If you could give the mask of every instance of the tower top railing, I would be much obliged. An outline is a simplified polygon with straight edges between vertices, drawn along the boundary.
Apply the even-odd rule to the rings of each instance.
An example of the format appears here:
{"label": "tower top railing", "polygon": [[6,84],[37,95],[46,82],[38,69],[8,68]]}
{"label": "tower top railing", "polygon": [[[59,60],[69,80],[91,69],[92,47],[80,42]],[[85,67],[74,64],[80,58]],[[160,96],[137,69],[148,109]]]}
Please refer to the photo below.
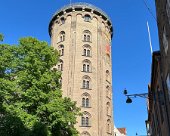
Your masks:
{"label": "tower top railing", "polygon": [[[92,12],[97,15],[102,17],[105,21],[107,21],[108,26],[109,26],[111,37],[113,36],[113,30],[112,23],[110,18],[104,11],[97,7],[91,4],[82,2],[77,2],[79,3],[74,3],[66,5],[61,8],[54,13],[51,20],[49,24],[49,34],[51,37],[51,27],[53,24],[53,23],[56,19],[57,18],[59,17],[57,16],[62,16],[66,10],[67,13],[72,12],[74,8],[76,11],[76,9],[80,9],[90,12],[89,10],[86,9],[90,9],[91,11]],[[69,12],[68,11],[69,9]]]}
{"label": "tower top railing", "polygon": [[61,8],[54,13],[53,17],[59,13],[61,12],[59,11],[63,11],[69,8],[75,8],[78,7],[76,8],[81,7],[87,8],[85,7],[90,8],[99,12],[102,14],[111,22],[111,19],[110,18],[104,11],[97,7],[91,4],[83,2],[76,2],[78,3],[74,3],[66,5]]}

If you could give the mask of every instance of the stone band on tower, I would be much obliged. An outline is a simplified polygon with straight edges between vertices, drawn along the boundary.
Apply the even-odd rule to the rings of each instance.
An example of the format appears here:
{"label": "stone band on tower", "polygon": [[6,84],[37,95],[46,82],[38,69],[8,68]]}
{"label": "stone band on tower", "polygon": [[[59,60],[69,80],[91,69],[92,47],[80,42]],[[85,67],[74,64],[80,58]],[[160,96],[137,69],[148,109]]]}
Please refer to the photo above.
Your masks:
{"label": "stone band on tower", "polygon": [[78,117],[76,127],[79,132],[80,132],[80,136],[109,136],[113,135],[112,102],[112,83],[111,60],[111,42],[113,30],[111,21],[107,15],[103,11],[96,7],[90,4],[84,3],[76,3],[64,7],[55,13],[50,22],[49,27],[49,33],[51,37],[51,43],[53,47],[59,51],[60,55],[60,59],[58,65],[55,67],[62,72],[62,78],[61,80],[62,84],[63,96],[68,97],[77,102],[77,106],[81,108],[83,115],[82,117]]}

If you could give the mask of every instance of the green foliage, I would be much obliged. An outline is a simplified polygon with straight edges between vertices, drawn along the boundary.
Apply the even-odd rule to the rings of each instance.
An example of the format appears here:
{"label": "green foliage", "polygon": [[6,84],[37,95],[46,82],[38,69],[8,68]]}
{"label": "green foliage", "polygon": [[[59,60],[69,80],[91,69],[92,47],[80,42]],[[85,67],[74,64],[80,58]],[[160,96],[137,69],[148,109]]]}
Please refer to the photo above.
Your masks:
{"label": "green foliage", "polygon": [[61,76],[60,72],[52,68],[57,64],[58,58],[58,54],[53,48],[48,46],[46,42],[39,41],[34,38],[29,37],[20,39],[19,45],[13,46],[2,44],[0,46],[0,99],[0,132],[1,136],[68,136],[77,136],[78,134],[77,130],[73,127],[76,122],[76,117],[80,114],[75,102],[71,102],[70,98],[63,98],[61,90],[60,91],[61,86],[59,80]]}
{"label": "green foliage", "polygon": [[4,38],[3,34],[0,33],[0,41],[3,41]]}

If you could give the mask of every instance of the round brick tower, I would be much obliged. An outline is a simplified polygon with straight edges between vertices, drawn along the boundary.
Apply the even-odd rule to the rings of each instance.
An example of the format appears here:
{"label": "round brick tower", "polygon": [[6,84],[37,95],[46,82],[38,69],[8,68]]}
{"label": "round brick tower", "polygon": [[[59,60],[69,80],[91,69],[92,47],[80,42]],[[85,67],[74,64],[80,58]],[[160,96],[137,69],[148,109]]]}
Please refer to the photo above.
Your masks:
{"label": "round brick tower", "polygon": [[113,135],[113,131],[112,100],[112,83],[111,60],[111,42],[113,31],[111,20],[109,18],[103,11],[96,7],[92,5],[85,3],[76,3],[64,7],[57,11],[53,16],[50,22],[49,27],[49,32],[51,39],[51,44],[54,48],[58,50],[60,54],[60,59],[58,65],[55,67],[62,72],[62,78],[61,80],[62,84],[63,96],[68,97],[77,102],[77,106],[81,108],[83,115],[82,117],[78,117],[76,127],[80,134],[80,136],[109,136]]}

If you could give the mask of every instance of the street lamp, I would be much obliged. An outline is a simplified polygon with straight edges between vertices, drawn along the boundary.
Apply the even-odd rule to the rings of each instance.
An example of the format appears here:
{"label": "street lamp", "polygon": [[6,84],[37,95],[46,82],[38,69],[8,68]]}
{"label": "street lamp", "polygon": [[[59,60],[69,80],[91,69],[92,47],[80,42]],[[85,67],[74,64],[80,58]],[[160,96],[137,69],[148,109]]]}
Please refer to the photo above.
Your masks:
{"label": "street lamp", "polygon": [[[145,98],[149,98],[148,95],[148,93],[132,94],[128,94],[128,92],[125,88],[123,94],[124,92],[124,94],[127,98],[126,103],[129,103],[127,104],[132,103],[132,98],[140,97]],[[136,136],[150,136],[150,133],[148,131],[148,125],[147,127],[147,135],[138,135],[138,133],[136,133]],[[146,121],[147,126],[148,124],[148,122]]]}
{"label": "street lamp", "polygon": [[125,88],[124,93],[124,94],[127,98],[126,103],[129,103],[127,104],[132,103],[132,98],[140,97],[144,98],[148,98],[148,93],[132,94],[128,94],[127,90]]}
{"label": "street lamp", "polygon": [[126,103],[132,103],[132,99],[129,97],[127,97]]}

